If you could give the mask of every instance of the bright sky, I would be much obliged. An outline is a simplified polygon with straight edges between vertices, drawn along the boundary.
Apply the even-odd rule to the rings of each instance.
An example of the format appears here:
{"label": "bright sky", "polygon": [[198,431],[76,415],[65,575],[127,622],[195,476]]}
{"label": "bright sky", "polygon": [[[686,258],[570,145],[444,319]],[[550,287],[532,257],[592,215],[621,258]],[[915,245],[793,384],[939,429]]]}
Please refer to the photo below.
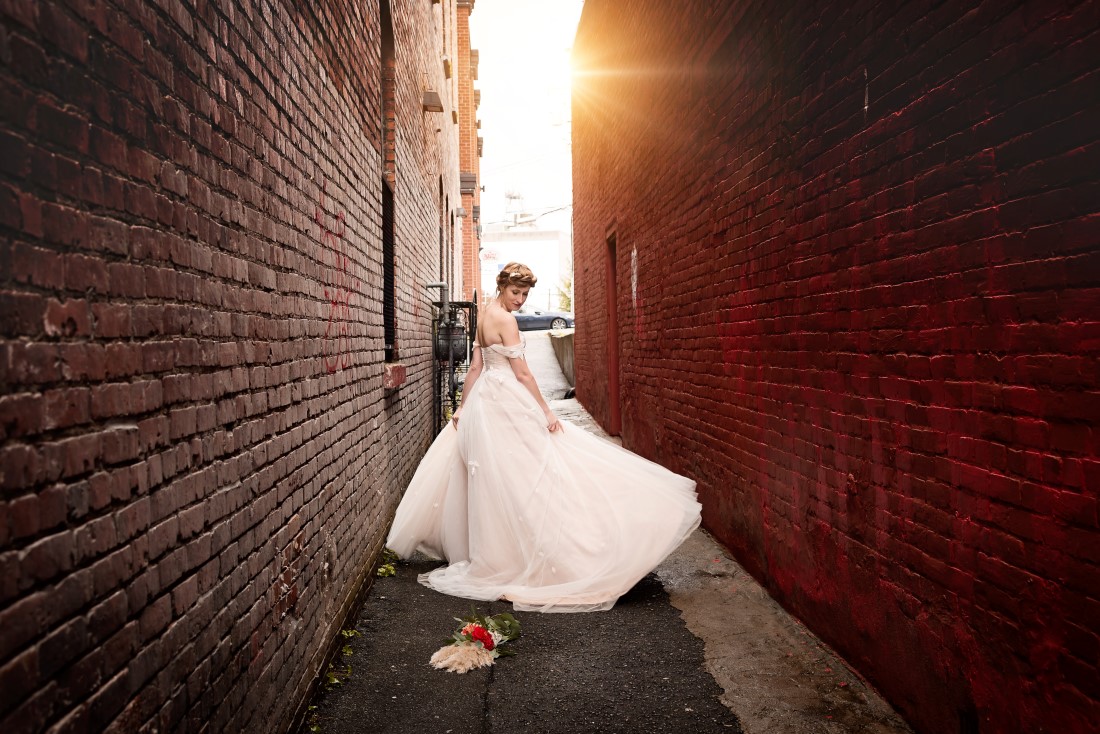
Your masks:
{"label": "bright sky", "polygon": [[[535,214],[571,204],[569,53],[584,0],[477,0],[471,18],[471,47],[480,51],[479,78],[474,84],[482,91],[479,113],[484,147],[480,177],[485,188],[481,198],[482,223],[486,225],[508,218],[506,192],[515,191],[523,196],[523,210]],[[568,230],[569,210],[539,219],[539,227]]]}

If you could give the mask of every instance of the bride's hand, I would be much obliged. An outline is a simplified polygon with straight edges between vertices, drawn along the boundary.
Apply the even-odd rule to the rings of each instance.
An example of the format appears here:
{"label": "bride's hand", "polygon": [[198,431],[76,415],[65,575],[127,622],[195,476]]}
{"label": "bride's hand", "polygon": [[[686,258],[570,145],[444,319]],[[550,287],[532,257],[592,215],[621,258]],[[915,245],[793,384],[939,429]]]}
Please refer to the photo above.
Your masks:
{"label": "bride's hand", "polygon": [[451,421],[453,425],[457,430],[459,422],[459,418],[461,411],[461,407],[453,414]]}
{"label": "bride's hand", "polygon": [[562,431],[561,423],[552,411],[548,409],[544,413],[547,420],[547,426],[549,431],[553,433],[554,432]]}

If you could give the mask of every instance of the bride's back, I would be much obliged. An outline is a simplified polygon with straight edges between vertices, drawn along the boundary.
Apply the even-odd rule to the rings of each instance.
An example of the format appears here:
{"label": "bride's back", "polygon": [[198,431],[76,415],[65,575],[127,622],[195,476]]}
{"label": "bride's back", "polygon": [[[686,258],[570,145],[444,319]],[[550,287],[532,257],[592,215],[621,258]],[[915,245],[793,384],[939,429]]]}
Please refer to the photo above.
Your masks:
{"label": "bride's back", "polygon": [[497,344],[504,345],[504,334],[513,330],[518,331],[515,317],[493,299],[488,303],[478,324],[477,342],[482,348]]}

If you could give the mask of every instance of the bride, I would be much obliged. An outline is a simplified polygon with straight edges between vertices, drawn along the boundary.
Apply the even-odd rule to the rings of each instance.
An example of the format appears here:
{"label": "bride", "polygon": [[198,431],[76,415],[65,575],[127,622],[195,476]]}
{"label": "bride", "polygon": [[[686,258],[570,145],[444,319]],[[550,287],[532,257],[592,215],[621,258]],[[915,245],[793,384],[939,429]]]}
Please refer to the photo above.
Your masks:
{"label": "bride", "polygon": [[426,453],[398,508],[387,541],[388,547],[405,559],[418,550],[450,564],[420,576],[420,583],[446,594],[478,600],[509,600],[519,611],[580,612],[605,610],[655,567],[700,524],[700,506],[696,499],[694,482],[557,418],[545,401],[524,358],[524,342],[513,313],[522,307],[537,278],[525,265],[510,262],[497,277],[497,294],[483,310],[460,408]]}

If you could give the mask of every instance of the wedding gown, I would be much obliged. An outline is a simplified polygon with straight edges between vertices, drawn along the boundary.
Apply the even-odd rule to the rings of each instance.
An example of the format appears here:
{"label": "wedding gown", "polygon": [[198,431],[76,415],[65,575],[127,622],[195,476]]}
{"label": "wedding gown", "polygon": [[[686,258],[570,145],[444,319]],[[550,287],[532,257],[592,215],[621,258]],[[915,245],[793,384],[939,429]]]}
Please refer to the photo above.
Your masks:
{"label": "wedding gown", "polygon": [[398,508],[386,545],[404,559],[419,551],[450,564],[420,576],[420,583],[446,594],[478,600],[507,599],[519,611],[580,612],[606,610],[686,539],[701,521],[694,482],[564,421],[562,432],[549,433],[542,408],[514,375],[508,360],[523,358],[524,342],[514,347],[495,345],[481,348],[483,371],[465,398],[458,429],[449,422],[425,454]]}

